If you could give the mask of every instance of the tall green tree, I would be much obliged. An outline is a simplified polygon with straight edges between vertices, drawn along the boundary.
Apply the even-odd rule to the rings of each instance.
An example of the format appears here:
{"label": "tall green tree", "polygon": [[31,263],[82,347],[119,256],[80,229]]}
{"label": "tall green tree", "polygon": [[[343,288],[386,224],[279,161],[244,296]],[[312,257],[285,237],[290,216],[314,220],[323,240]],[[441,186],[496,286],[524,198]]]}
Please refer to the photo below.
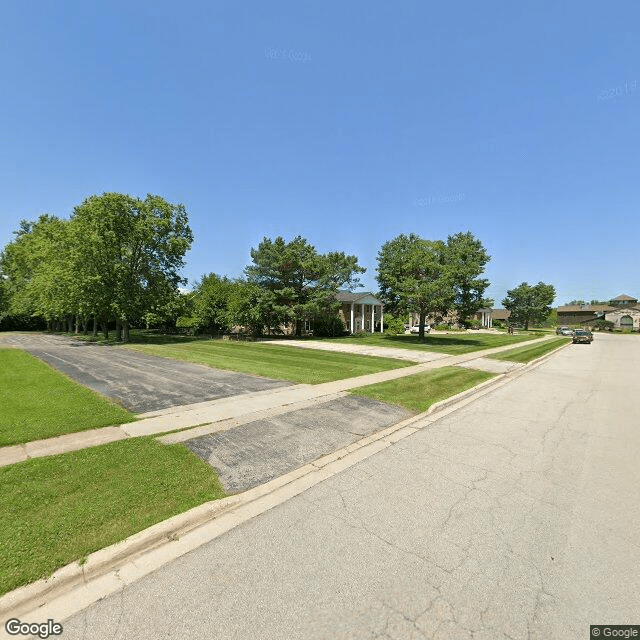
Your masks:
{"label": "tall green tree", "polygon": [[522,323],[527,331],[531,323],[542,323],[548,318],[551,311],[551,306],[555,298],[555,289],[553,285],[540,282],[536,285],[530,285],[524,282],[517,287],[507,291],[507,295],[502,302],[504,308],[510,311],[509,323]]}
{"label": "tall green tree", "polygon": [[338,304],[335,298],[337,290],[344,287],[351,288],[359,285],[358,275],[366,270],[359,266],[356,257],[340,252],[321,254],[300,235],[288,242],[279,236],[274,240],[265,237],[256,249],[251,249],[252,264],[244,270],[249,282],[270,293],[263,302],[263,309],[268,310],[269,322],[277,321],[281,323],[294,325],[296,335],[301,335],[304,319],[335,309]]}
{"label": "tall green tree", "polygon": [[451,260],[451,252],[443,241],[431,241],[421,238],[415,234],[401,234],[383,245],[378,254],[377,280],[380,288],[380,296],[391,313],[417,312],[419,316],[419,338],[424,341],[424,326],[428,314],[444,315],[452,308],[456,297],[455,287],[457,271]]}
{"label": "tall green tree", "polygon": [[450,263],[455,271],[455,279],[454,283],[455,295],[454,307],[458,316],[458,321],[466,326],[469,322],[469,318],[475,314],[480,308],[491,306],[492,302],[484,298],[484,294],[489,285],[488,279],[480,277],[490,259],[481,241],[474,237],[470,231],[449,236],[447,242]]}
{"label": "tall green tree", "polygon": [[50,324],[55,321],[71,324],[71,316],[76,313],[77,302],[71,253],[69,221],[45,214],[40,216],[35,222],[21,221],[19,230],[15,232],[16,238],[5,247],[0,257],[0,268],[6,276],[6,286],[9,299],[9,313],[14,316],[23,317],[41,317]]}
{"label": "tall green tree", "polygon": [[221,276],[211,273],[202,277],[193,290],[193,316],[196,320],[198,329],[207,333],[216,334],[222,333],[230,329],[233,324],[229,308],[230,301],[235,284],[232,280],[225,276]]}
{"label": "tall green tree", "polygon": [[184,206],[180,204],[171,204],[159,196],[149,194],[144,200],[120,193],[105,193],[92,196],[75,208],[71,221],[74,236],[73,247],[73,259],[78,272],[82,274],[78,281],[79,298],[85,311],[95,314],[106,324],[111,318],[122,324],[123,340],[128,341],[130,320],[142,317],[146,311],[170,301],[178,286],[186,281],[178,274],[184,264],[184,256],[194,239]]}

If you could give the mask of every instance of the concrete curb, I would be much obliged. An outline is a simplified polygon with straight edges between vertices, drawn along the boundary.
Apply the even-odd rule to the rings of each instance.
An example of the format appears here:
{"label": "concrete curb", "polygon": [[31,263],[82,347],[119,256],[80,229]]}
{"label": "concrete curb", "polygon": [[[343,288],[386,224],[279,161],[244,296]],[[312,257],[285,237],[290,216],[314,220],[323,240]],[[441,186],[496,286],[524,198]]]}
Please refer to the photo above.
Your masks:
{"label": "concrete curb", "polygon": [[[542,364],[558,351],[572,344],[567,343],[511,372],[497,375],[479,385],[434,404],[426,412],[413,416],[253,489],[216,501],[206,503],[156,524],[122,541],[90,554],[82,566],[76,561],[59,569],[48,578],[20,587],[0,597],[0,615],[4,618],[34,615],[39,619],[63,620],[101,599],[229,530],[274,507],[422,429]],[[7,637],[1,628],[0,638]],[[73,598],[66,597],[73,590]]]}

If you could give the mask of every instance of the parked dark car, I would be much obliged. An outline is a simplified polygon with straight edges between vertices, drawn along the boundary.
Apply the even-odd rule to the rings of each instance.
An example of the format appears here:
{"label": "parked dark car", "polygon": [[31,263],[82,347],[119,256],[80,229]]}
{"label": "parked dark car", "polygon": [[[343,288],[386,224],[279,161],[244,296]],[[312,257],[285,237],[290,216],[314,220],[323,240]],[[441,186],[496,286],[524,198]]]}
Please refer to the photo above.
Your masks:
{"label": "parked dark car", "polygon": [[573,344],[582,343],[591,344],[593,337],[590,331],[587,331],[578,329],[573,332],[573,337],[572,342]]}

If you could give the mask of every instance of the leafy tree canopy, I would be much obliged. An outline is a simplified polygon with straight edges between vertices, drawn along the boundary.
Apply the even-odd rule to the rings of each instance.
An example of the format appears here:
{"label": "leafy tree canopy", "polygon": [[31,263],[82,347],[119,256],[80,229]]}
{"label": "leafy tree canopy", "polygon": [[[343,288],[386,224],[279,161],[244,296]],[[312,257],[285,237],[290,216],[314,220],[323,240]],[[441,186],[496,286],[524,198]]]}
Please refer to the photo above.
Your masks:
{"label": "leafy tree canopy", "polygon": [[13,314],[39,316],[48,320],[77,315],[85,317],[92,314],[104,322],[114,319],[121,322],[127,339],[129,322],[170,303],[175,297],[178,284],[183,281],[179,274],[185,253],[190,247],[193,238],[183,206],[170,204],[159,196],[149,195],[143,200],[119,193],[105,193],[100,196],[92,196],[76,207],[70,221],[43,214],[36,222],[21,221],[15,240],[6,246],[0,257],[0,270],[9,277],[7,289],[10,300],[10,310]]}
{"label": "leafy tree canopy", "polygon": [[483,300],[483,294],[489,283],[478,276],[482,273],[489,258],[480,241],[469,232],[449,236],[447,242],[426,240],[415,234],[402,234],[384,244],[378,255],[378,283],[380,287],[380,296],[391,313],[419,312],[420,338],[424,339],[424,326],[427,315],[444,315],[455,307],[462,321],[489,301]]}
{"label": "leafy tree canopy", "polygon": [[184,265],[184,256],[191,245],[193,238],[184,206],[171,204],[159,196],[149,194],[144,200],[120,193],[105,193],[100,196],[91,196],[75,209],[71,221],[75,235],[73,247],[83,311],[97,313],[105,319],[114,318],[122,321],[125,331],[124,339],[128,339],[128,324],[131,319],[142,316],[148,309],[170,301],[178,285],[184,282],[178,272]]}
{"label": "leafy tree canopy", "polygon": [[273,240],[265,237],[256,249],[251,249],[252,264],[246,267],[245,272],[249,283],[257,286],[267,292],[262,301],[263,311],[269,316],[270,322],[294,323],[296,335],[300,335],[304,318],[313,316],[337,306],[335,295],[338,289],[360,286],[358,276],[366,270],[358,265],[357,257],[340,252],[332,252],[321,254],[301,236],[297,236],[288,243],[281,236]]}
{"label": "leafy tree canopy", "polygon": [[481,241],[474,237],[470,231],[466,233],[459,233],[448,237],[447,244],[449,252],[449,259],[456,272],[454,285],[455,295],[454,307],[458,315],[459,322],[468,324],[469,318],[481,308],[490,307],[494,304],[492,300],[484,298],[484,293],[489,285],[488,279],[479,277],[484,271],[485,265],[489,262],[490,258]]}
{"label": "leafy tree canopy", "polygon": [[555,298],[555,289],[553,285],[540,282],[536,285],[530,285],[524,282],[516,288],[507,291],[507,295],[502,302],[505,308],[511,312],[510,319],[511,323],[522,323],[528,329],[530,323],[542,323],[548,318],[551,311],[551,306]]}

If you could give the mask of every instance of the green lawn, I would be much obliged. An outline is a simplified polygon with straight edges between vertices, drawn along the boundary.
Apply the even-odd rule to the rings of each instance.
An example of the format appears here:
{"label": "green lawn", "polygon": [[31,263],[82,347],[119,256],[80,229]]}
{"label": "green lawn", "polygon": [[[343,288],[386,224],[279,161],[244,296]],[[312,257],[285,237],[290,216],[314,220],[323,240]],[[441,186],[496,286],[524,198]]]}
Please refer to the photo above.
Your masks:
{"label": "green lawn", "polygon": [[413,365],[414,363],[390,358],[363,356],[302,348],[249,342],[234,342],[223,340],[193,340],[179,343],[157,344],[128,344],[127,348],[153,355],[208,365],[216,368],[230,370],[301,383],[314,384],[343,379]]}
{"label": "green lawn", "polygon": [[131,422],[136,418],[132,413],[92,391],[74,382],[45,363],[19,349],[0,348],[0,440],[0,447],[94,428]]}
{"label": "green lawn", "polygon": [[58,568],[123,539],[152,525],[208,501],[224,497],[224,492],[213,469],[182,445],[163,445],[150,438],[136,438],[64,454],[36,459],[0,468],[0,594],[47,576]]}
{"label": "green lawn", "polygon": [[525,363],[535,359],[571,341],[571,338],[563,337],[553,338],[545,342],[528,346],[524,346],[489,356],[488,357],[492,359]]}
{"label": "green lawn", "polygon": [[350,394],[366,397],[384,402],[389,404],[402,406],[411,411],[424,412],[433,404],[466,390],[491,378],[496,374],[481,371],[451,366],[424,373],[411,375],[400,379],[370,385],[353,390]]}
{"label": "green lawn", "polygon": [[449,334],[426,334],[425,342],[421,343],[417,335],[404,334],[400,335],[380,334],[363,334],[363,336],[351,336],[340,338],[329,338],[325,340],[338,343],[348,343],[398,348],[439,352],[454,355],[469,353],[474,351],[515,344],[545,336],[545,332],[529,331],[515,335],[503,334],[492,334],[457,332]]}

